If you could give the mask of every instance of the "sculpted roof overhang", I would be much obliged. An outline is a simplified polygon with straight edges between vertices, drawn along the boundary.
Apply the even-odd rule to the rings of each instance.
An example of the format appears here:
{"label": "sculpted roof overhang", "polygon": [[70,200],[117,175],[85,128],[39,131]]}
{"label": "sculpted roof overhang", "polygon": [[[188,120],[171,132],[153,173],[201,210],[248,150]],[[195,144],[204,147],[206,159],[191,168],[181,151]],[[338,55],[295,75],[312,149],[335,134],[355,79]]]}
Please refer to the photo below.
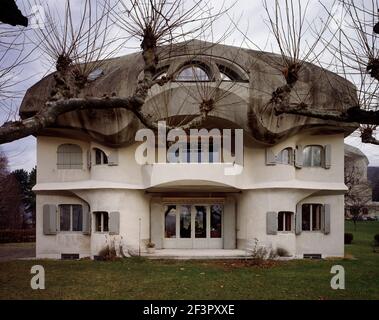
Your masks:
{"label": "sculpted roof overhang", "polygon": [[[153,88],[149,98],[144,107],[144,112],[157,120],[167,120],[178,125],[195,114],[197,110],[196,104],[205,91],[210,92],[218,99],[215,109],[210,113],[209,127],[214,122],[221,127],[230,127],[231,123],[236,127],[243,128],[255,141],[271,144],[304,130],[316,133],[343,133],[347,135],[356,129],[357,124],[339,123],[300,116],[288,115],[276,116],[273,109],[267,106],[273,91],[285,83],[280,69],[281,57],[273,54],[241,48],[193,40],[158,49],[160,58],[158,69],[158,73],[178,73],[191,64],[195,64],[206,71],[210,81],[175,81],[158,88]],[[57,130],[64,131],[73,136],[90,139],[115,147],[132,143],[136,132],[141,125],[134,115],[127,110],[91,110],[71,112],[60,116],[55,127],[45,130],[42,134],[55,135]],[[306,62],[299,75],[299,79],[290,102],[297,103],[301,100],[321,110],[344,110],[356,104],[356,90],[353,84],[333,73]],[[81,92],[82,97],[91,96],[98,97],[115,95],[125,97],[132,95],[138,81],[143,75],[143,60],[140,52],[104,61],[98,74]],[[54,84],[54,77],[52,73],[27,90],[20,109],[21,118],[26,118],[38,112],[48,99]],[[223,77],[229,81],[220,81]]]}

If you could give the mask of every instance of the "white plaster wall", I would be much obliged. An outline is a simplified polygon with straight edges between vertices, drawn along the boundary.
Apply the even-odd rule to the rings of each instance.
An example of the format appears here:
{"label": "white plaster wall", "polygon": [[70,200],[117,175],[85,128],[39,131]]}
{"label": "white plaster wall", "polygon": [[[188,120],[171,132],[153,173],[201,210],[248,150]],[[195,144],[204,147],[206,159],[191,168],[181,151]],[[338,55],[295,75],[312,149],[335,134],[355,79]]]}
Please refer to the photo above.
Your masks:
{"label": "white plaster wall", "polygon": [[[344,216],[343,212],[344,208],[343,195],[338,194],[321,196],[311,196],[314,191],[306,190],[296,190],[284,189],[282,190],[273,190],[269,191],[259,190],[244,191],[239,197],[237,215],[237,240],[238,248],[242,249],[246,248],[246,241],[250,242],[256,238],[259,244],[269,247],[276,248],[280,247],[286,249],[291,255],[301,257],[305,253],[320,253],[324,256],[344,256],[343,242],[344,236]],[[331,204],[331,231],[329,235],[325,235],[320,232],[302,232],[301,235],[297,235],[293,232],[280,232],[276,235],[267,235],[266,230],[266,213],[272,211],[287,211],[296,212],[296,203],[308,203],[312,203]]]}
{"label": "white plaster wall", "polygon": [[329,234],[327,235],[321,232],[306,232],[304,231],[296,237],[296,255],[301,258],[303,254],[322,254],[324,258],[328,256],[333,257],[344,257],[344,195],[325,195],[323,196],[312,196],[307,198],[300,202],[300,204],[309,203],[331,204],[331,223],[330,225],[331,229]]}
{"label": "white plaster wall", "polygon": [[[58,182],[68,182],[86,180],[90,178],[89,172],[87,169],[87,151],[89,147],[88,143],[81,141],[64,138],[60,138],[39,136],[37,140],[37,183]],[[57,169],[57,149],[59,145],[69,143],[70,143],[79,145],[82,149],[83,155],[83,165],[82,169]]]}
{"label": "white plaster wall", "polygon": [[[314,144],[323,145],[330,144],[332,148],[332,165],[330,169],[318,168],[307,168],[297,169],[293,166],[278,164],[274,166],[266,166],[265,161],[265,148],[245,145],[244,154],[244,167],[241,174],[234,176],[224,175],[225,169],[230,164],[172,164],[138,165],[135,160],[135,152],[137,144],[128,147],[115,150],[94,143],[90,144],[74,140],[60,138],[38,137],[37,151],[38,173],[38,184],[66,182],[65,189],[69,187],[67,183],[95,181],[98,188],[109,188],[109,183],[117,183],[124,184],[125,188],[140,189],[183,181],[190,181],[190,184],[197,185],[206,183],[223,185],[239,189],[280,188],[296,188],[321,189],[338,190],[343,189],[344,152],[343,135],[335,135],[315,136],[299,134],[273,147],[273,152],[277,154],[285,148],[290,147],[294,148],[298,143],[304,146]],[[57,169],[57,147],[63,143],[77,143],[83,148],[83,170],[65,170]],[[87,170],[87,152],[95,147],[102,149],[108,156],[114,151],[118,152],[119,164],[115,166],[99,165],[101,166],[92,165],[91,170]],[[70,189],[79,188],[74,183]],[[54,190],[58,188],[54,186]]]}
{"label": "white plaster wall", "polygon": [[[78,196],[86,200],[90,205],[91,213],[98,211],[115,212],[120,212],[120,235],[116,237],[94,232],[92,233],[91,242],[91,256],[97,255],[102,248],[106,245],[106,240],[115,239],[119,241],[121,240],[124,247],[135,252],[139,250],[146,251],[145,244],[149,240],[150,216],[150,197],[146,195],[144,191],[138,190],[115,190],[97,190],[75,191]],[[92,214],[92,230],[94,230],[94,218]]]}
{"label": "white plaster wall", "polygon": [[[68,253],[79,254],[81,258],[86,257],[90,255],[90,236],[79,232],[60,232],[56,235],[43,235],[43,205],[48,204],[53,204],[57,206],[61,204],[75,204],[88,205],[82,200],[74,196],[54,195],[43,195],[37,194],[36,201],[36,257],[39,258],[60,259],[62,254]],[[57,222],[59,225],[59,218]]]}

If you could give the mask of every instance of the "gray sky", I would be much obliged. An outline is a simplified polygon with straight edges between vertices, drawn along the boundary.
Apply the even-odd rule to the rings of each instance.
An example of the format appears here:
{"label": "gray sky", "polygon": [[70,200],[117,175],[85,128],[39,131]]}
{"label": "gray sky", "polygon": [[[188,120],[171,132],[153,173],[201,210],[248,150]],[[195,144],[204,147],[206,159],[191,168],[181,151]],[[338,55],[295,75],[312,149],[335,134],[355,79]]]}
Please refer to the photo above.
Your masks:
{"label": "gray sky", "polygon": [[[268,37],[269,33],[265,22],[266,20],[265,14],[261,0],[238,0],[229,13],[233,20],[238,22],[239,29],[245,31],[251,41],[260,48],[266,51],[276,51],[277,49],[272,38]],[[19,93],[19,97],[11,101],[11,107],[15,111],[20,103],[26,89],[42,78],[46,74],[53,71],[52,64],[38,48],[33,53],[29,59],[30,63],[23,65],[21,69],[14,73],[13,77],[16,83],[15,87]],[[4,151],[9,159],[9,164],[11,169],[24,168],[29,170],[36,165],[36,141],[34,137],[29,137],[24,139],[0,146],[0,150]],[[346,142],[360,148],[367,156],[372,166],[379,166],[379,146],[368,145],[361,143],[359,138],[355,136],[347,138]],[[253,49],[258,49],[251,42],[246,40],[239,31],[234,31],[225,39],[224,43],[238,46],[249,47]],[[323,17],[325,13],[318,0],[310,0],[307,18],[310,21],[317,17]],[[219,39],[224,35],[226,26],[226,19],[222,19],[213,25],[213,39]],[[64,1],[48,0],[39,0],[43,4],[47,3],[53,7],[57,7],[58,12],[63,12],[64,8]],[[127,46],[116,54],[121,55],[136,51],[138,44],[136,41],[130,41]],[[74,11],[73,18],[77,21],[81,11],[81,0],[72,0],[71,4]],[[8,118],[9,114],[0,105],[0,122],[2,123]],[[26,0],[18,0],[16,1],[23,12],[30,12],[30,10],[23,9],[28,6]],[[31,30],[26,33],[26,41],[31,42],[27,39],[33,39],[34,34]],[[215,0],[211,1],[215,8],[220,8],[221,0]],[[24,49],[26,55],[32,49],[32,45],[27,45]],[[227,0],[224,2],[228,7],[235,1]],[[114,25],[113,34],[121,31]],[[333,0],[327,0],[323,2],[327,4],[333,2]],[[269,5],[273,5],[273,0],[268,0]],[[210,37],[205,40],[212,40]]]}

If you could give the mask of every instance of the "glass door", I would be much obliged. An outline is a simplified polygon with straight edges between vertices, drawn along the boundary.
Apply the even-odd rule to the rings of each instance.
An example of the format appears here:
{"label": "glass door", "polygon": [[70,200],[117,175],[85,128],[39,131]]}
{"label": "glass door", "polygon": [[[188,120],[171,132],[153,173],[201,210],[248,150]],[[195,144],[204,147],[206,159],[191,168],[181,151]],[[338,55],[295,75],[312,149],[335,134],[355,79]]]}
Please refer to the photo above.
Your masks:
{"label": "glass door", "polygon": [[223,249],[223,211],[224,209],[222,204],[204,205],[198,204],[200,205],[167,205],[164,214],[164,248],[191,249]]}

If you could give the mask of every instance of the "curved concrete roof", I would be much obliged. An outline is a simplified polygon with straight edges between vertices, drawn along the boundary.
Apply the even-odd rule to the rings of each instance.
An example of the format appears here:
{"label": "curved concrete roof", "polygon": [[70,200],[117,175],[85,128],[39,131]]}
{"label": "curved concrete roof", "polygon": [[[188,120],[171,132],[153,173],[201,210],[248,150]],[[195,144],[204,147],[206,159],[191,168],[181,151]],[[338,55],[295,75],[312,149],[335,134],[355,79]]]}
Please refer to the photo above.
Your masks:
{"label": "curved concrete roof", "polygon": [[362,158],[368,165],[369,163],[369,161],[367,157],[359,148],[346,144],[344,146],[345,153],[345,157],[351,158],[354,159]]}
{"label": "curved concrete roof", "polygon": [[[218,99],[215,110],[210,113],[210,122],[203,125],[212,127],[216,121],[218,128],[235,126],[243,129],[257,141],[264,143],[275,143],[273,136],[283,139],[300,131],[307,130],[328,133],[344,132],[347,136],[356,128],[356,124],[345,124],[291,115],[275,116],[274,110],[266,105],[275,89],[285,84],[280,69],[281,57],[277,55],[235,47],[194,40],[187,42],[159,48],[159,70],[171,72],[192,61],[204,64],[215,79],[220,79],[220,72],[227,70],[237,78],[232,82],[204,82],[200,83],[180,82],[173,82],[161,88],[154,88],[143,110],[155,120],[169,119],[172,125],[178,125],[198,112],[198,103],[205,91],[211,92]],[[124,110],[88,110],[68,113],[60,116],[56,126],[41,133],[47,135],[59,135],[65,135],[85,139],[91,139],[109,146],[116,147],[134,142],[135,131],[142,126],[131,112]],[[344,110],[356,104],[356,91],[352,84],[339,76],[306,62],[299,75],[299,80],[295,87],[291,102],[302,100],[316,108],[328,110]],[[143,71],[143,60],[140,52],[104,61],[102,67],[103,75],[91,82],[82,90],[80,97],[93,96],[100,97],[106,95],[128,96],[132,94]],[[25,118],[37,112],[48,99],[54,84],[54,78],[52,73],[27,90],[20,109],[20,116]]]}

